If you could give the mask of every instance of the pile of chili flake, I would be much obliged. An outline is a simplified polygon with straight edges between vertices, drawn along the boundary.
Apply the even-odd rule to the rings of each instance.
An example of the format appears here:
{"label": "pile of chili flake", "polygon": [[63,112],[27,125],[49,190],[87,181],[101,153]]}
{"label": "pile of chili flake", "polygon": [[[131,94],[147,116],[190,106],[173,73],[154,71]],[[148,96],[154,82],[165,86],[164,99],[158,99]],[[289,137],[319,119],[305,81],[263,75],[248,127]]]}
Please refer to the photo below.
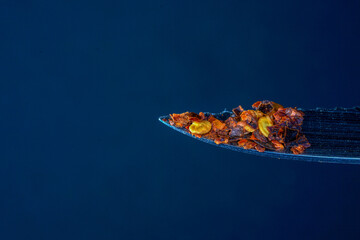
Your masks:
{"label": "pile of chili flake", "polygon": [[255,149],[260,152],[264,152],[267,149],[282,152],[291,152],[295,154],[300,154],[304,152],[306,148],[310,147],[310,143],[301,131],[304,117],[304,113],[294,108],[289,107],[285,108],[279,104],[267,100],[255,102],[252,106],[255,110],[245,110],[240,106],[232,110],[233,114],[224,121],[218,119],[210,114],[187,112],[179,114],[170,114],[169,123],[173,126],[186,129],[190,133],[200,138],[204,138],[212,140],[217,144],[224,144],[237,145],[245,149]]}

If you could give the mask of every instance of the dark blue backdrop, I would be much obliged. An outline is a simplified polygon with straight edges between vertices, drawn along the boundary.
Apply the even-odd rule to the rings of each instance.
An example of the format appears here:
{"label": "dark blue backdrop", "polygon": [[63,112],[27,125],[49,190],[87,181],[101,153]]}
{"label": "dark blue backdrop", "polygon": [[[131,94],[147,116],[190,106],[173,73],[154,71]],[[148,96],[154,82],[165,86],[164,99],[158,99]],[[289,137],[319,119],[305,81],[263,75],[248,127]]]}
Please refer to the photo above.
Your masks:
{"label": "dark blue backdrop", "polygon": [[224,1],[164,1],[38,1],[2,0],[0,6],[0,142],[0,239],[53,239],[177,239],[181,240],[206,239],[360,239],[360,166],[320,164],[263,158],[229,151],[201,143],[172,131],[158,122],[157,116],[186,110],[216,112],[242,104],[246,109],[257,100],[270,99],[285,105],[309,108],[359,105],[360,53],[360,1]]}

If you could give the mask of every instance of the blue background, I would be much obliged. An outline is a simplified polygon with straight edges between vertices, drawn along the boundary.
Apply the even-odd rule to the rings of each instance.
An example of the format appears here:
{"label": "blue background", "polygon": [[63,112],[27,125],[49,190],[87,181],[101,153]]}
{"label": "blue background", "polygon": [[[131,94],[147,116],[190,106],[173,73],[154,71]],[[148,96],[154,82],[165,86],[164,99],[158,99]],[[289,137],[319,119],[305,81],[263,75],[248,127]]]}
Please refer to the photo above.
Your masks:
{"label": "blue background", "polygon": [[226,0],[192,1],[185,0],[177,1],[38,1],[2,0],[0,7],[0,142],[0,239],[180,239],[360,239],[360,166],[321,164],[264,158],[221,149],[191,139],[167,128],[157,120],[158,116],[174,112],[195,111],[217,112],[241,105],[247,109],[257,100],[269,99],[285,105],[305,108],[359,105],[360,53],[360,1],[230,1]]}

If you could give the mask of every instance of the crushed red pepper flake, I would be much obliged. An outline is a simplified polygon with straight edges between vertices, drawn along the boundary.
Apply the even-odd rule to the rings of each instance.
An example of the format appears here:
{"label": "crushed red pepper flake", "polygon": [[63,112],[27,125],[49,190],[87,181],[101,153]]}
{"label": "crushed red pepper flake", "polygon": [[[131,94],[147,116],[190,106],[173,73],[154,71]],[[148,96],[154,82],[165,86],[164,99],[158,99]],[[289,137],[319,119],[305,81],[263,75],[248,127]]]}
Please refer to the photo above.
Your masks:
{"label": "crushed red pepper flake", "polygon": [[[294,154],[300,154],[311,146],[304,134],[301,133],[304,113],[294,108],[289,107],[285,108],[281,105],[271,101],[266,100],[256,102],[251,106],[256,110],[244,110],[240,105],[232,110],[233,114],[229,118],[224,121],[218,119],[210,114],[187,112],[179,114],[171,114],[168,123],[179,128],[183,128],[190,133],[199,138],[206,138],[212,140],[217,144],[227,144],[236,145],[245,149],[254,149],[260,152],[267,150],[273,150],[281,152],[291,152]],[[194,122],[200,122],[205,120],[211,123],[211,130],[205,134],[197,134],[189,132],[189,126]]]}

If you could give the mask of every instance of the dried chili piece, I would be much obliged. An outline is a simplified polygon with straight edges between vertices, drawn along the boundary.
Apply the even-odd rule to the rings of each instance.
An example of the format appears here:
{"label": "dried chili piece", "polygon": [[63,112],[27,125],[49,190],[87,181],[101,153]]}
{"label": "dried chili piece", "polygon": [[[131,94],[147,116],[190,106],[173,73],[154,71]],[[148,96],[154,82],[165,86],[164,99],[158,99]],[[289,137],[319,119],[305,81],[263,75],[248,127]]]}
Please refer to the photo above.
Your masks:
{"label": "dried chili piece", "polygon": [[259,129],[256,129],[253,133],[251,137],[253,137],[253,140],[257,140],[261,142],[267,142],[269,141],[267,137],[262,134]]}
{"label": "dried chili piece", "polygon": [[245,149],[254,149],[257,145],[256,143],[250,140],[246,139],[243,139],[239,141],[238,144],[240,146],[244,148]]}
{"label": "dried chili piece", "polygon": [[280,108],[273,114],[275,126],[276,125],[283,126],[283,127],[287,126],[287,127],[301,130],[301,127],[303,120],[304,113],[293,108]]}
{"label": "dried chili piece", "polygon": [[235,115],[236,116],[240,116],[240,114],[245,110],[242,108],[243,107],[239,105],[237,108],[232,109],[232,111]]}
{"label": "dried chili piece", "polygon": [[201,118],[198,114],[191,112],[184,112],[186,113],[176,114],[170,114],[170,116],[169,123],[174,126],[179,127],[184,127],[188,126],[194,121],[200,121],[201,119]]}
{"label": "dried chili piece", "polygon": [[222,130],[226,128],[226,124],[223,122],[217,119],[213,116],[210,116],[208,120],[212,125],[214,129],[214,131],[217,131]]}
{"label": "dried chili piece", "polygon": [[272,140],[271,142],[274,146],[276,151],[283,151],[285,147],[284,146],[281,142],[276,140]]}
{"label": "dried chili piece", "polygon": [[285,128],[283,127],[277,126],[279,125],[276,125],[268,127],[269,132],[268,139],[271,140],[283,141],[285,134]]}
{"label": "dried chili piece", "polygon": [[253,108],[262,112],[265,114],[268,114],[272,112],[276,111],[281,107],[282,107],[281,105],[274,102],[267,100],[263,100],[265,101],[261,101],[255,102],[252,106]]}
{"label": "dried chili piece", "polygon": [[255,148],[256,150],[260,152],[264,152],[265,151],[265,147],[264,147],[260,145],[256,145]]}
{"label": "dried chili piece", "polygon": [[300,154],[304,152],[305,151],[305,147],[302,145],[298,145],[291,148],[292,153],[296,154]]}

